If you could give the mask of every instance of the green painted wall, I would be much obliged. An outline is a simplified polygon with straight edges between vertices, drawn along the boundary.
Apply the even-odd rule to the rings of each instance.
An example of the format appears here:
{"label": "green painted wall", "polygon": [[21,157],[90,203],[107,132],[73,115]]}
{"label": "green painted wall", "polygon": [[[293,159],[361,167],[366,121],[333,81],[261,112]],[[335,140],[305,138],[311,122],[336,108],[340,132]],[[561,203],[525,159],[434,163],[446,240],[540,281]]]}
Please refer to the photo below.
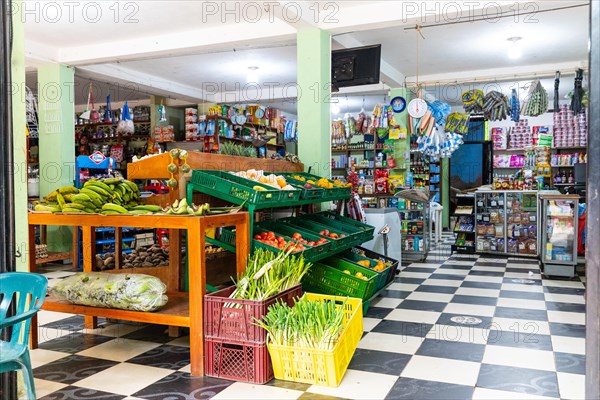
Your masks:
{"label": "green painted wall", "polygon": [[[16,259],[16,267],[18,271],[28,271],[28,242],[27,215],[27,152],[26,129],[25,88],[24,41],[24,28],[22,20],[19,16],[19,13],[15,13],[12,18],[13,49],[11,63],[11,67],[13,90],[12,94],[13,140],[14,148],[13,152],[15,168],[14,183],[15,235],[16,248],[22,256]],[[13,7],[21,7],[20,1],[13,2]]]}
{"label": "green painted wall", "polygon": [[[75,164],[74,113],[74,68],[53,63],[39,67],[38,73],[39,138],[40,182],[40,195],[44,196],[59,187],[74,184]],[[53,251],[64,251],[70,249],[71,241],[71,229],[66,227],[60,227],[48,232],[48,250]]]}
{"label": "green painted wall", "polygon": [[297,73],[298,91],[298,121],[300,121],[298,128],[298,154],[306,169],[312,167],[311,172],[321,176],[330,176],[331,172],[330,128],[331,82],[331,35],[327,32],[314,27],[298,30],[297,37],[297,59],[298,69]]}

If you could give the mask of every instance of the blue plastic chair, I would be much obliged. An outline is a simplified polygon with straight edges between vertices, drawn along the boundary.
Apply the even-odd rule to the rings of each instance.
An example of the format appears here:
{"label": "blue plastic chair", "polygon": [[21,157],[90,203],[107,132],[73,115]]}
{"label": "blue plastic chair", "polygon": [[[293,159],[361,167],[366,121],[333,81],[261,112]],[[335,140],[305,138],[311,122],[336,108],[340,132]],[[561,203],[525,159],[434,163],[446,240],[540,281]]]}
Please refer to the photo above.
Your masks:
{"label": "blue plastic chair", "polygon": [[[35,399],[35,388],[28,346],[29,334],[31,318],[39,311],[45,299],[48,282],[47,278],[39,274],[20,272],[8,272],[0,274],[0,331],[13,327],[9,342],[0,339],[0,373],[22,369],[23,375],[29,398]],[[13,316],[7,318],[7,313],[12,302],[15,304],[15,312]]]}

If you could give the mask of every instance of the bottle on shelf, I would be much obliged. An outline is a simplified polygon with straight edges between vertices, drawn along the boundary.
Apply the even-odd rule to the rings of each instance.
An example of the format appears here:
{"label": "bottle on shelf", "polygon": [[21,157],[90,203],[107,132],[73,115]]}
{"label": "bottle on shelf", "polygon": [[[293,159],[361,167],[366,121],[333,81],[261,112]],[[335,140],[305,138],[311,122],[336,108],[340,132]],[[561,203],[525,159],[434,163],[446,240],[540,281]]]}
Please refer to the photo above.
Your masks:
{"label": "bottle on shelf", "polygon": [[573,172],[571,172],[569,173],[568,182],[569,184],[573,184],[574,182],[574,176]]}

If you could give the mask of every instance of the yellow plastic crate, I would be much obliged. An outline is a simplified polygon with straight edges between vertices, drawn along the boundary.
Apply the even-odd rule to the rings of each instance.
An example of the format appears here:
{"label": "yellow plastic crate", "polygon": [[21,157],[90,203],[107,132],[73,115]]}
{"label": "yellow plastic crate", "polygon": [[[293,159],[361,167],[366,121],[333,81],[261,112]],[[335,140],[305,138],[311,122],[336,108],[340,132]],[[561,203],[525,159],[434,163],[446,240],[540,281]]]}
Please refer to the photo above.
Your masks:
{"label": "yellow plastic crate", "polygon": [[342,333],[333,350],[322,350],[276,345],[268,342],[268,349],[271,357],[274,374],[276,379],[335,387],[339,386],[363,333],[362,299],[306,293],[307,298],[311,300],[336,300],[341,306],[346,299]]}

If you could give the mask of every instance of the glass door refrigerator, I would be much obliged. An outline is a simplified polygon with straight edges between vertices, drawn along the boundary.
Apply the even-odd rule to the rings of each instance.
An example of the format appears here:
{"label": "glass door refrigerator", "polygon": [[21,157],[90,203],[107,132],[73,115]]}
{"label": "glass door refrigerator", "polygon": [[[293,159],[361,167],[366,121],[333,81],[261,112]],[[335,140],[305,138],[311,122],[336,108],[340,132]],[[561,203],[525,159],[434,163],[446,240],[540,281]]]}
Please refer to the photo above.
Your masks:
{"label": "glass door refrigerator", "polygon": [[491,190],[475,192],[476,230],[476,252],[481,253],[491,253],[530,257],[535,257],[539,254],[538,231],[538,224],[537,191],[514,191]]}
{"label": "glass door refrigerator", "polygon": [[577,262],[578,226],[578,209],[579,195],[541,195],[540,199],[543,218],[542,227],[543,231],[541,235],[542,239],[542,255],[543,273],[548,276],[574,277]]}

